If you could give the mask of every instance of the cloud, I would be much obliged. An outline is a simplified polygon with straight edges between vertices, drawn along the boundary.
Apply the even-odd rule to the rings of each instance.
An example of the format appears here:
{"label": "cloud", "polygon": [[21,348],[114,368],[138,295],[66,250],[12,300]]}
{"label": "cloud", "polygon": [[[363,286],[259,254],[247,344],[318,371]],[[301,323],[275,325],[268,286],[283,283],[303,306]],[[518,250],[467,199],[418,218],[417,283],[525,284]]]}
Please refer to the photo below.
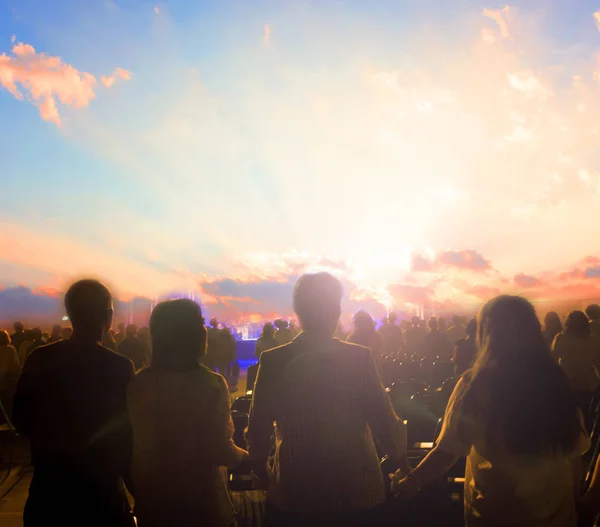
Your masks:
{"label": "cloud", "polygon": [[161,12],[161,11],[158,5],[155,5],[153,9],[155,14],[160,14]]}
{"label": "cloud", "polygon": [[271,28],[269,24],[264,25],[263,44],[267,46],[270,44],[271,34]]}
{"label": "cloud", "polygon": [[419,254],[412,255],[411,269],[416,272],[437,272],[452,268],[480,272],[484,272],[492,269],[490,262],[487,260],[475,250],[446,250],[437,254],[432,258]]}
{"label": "cloud", "polygon": [[506,39],[510,38],[509,23],[512,15],[510,11],[515,10],[506,4],[502,9],[498,10],[484,8],[482,13],[484,17],[490,18],[496,22],[498,26],[501,36]]}
{"label": "cloud", "polygon": [[540,285],[540,280],[533,276],[527,275],[523,273],[518,273],[520,274],[515,275],[513,279],[516,285],[520,287],[527,288],[531,288]]}
{"label": "cloud", "polygon": [[132,75],[130,71],[117,67],[111,75],[107,77],[102,75],[101,82],[107,87],[111,87],[115,83],[117,79],[128,80],[132,79]]}
{"label": "cloud", "polygon": [[599,31],[600,31],[600,10],[598,11],[596,11],[593,15],[596,25]]}
{"label": "cloud", "polygon": [[[38,106],[41,118],[60,126],[61,118],[56,104],[57,100],[62,104],[76,108],[86,107],[95,96],[96,78],[92,74],[79,71],[73,66],[63,62],[61,58],[36,52],[33,46],[19,42],[13,45],[12,56],[4,54],[0,55],[0,85],[7,90],[18,100],[26,100]],[[106,86],[110,86],[114,81],[110,82],[109,79],[116,75],[125,80],[130,79],[132,74],[118,67],[110,78],[105,78],[109,83],[103,81]]]}
{"label": "cloud", "polygon": [[501,290],[495,287],[488,286],[484,285],[473,285],[475,286],[468,287],[465,292],[470,295],[474,296],[482,300],[488,300],[492,298],[501,294]]}
{"label": "cloud", "polygon": [[0,322],[8,328],[12,322],[19,320],[26,322],[38,323],[45,320],[57,320],[63,314],[62,299],[59,295],[49,294],[42,290],[37,290],[33,291],[29,288],[24,286],[18,286],[0,290]]}

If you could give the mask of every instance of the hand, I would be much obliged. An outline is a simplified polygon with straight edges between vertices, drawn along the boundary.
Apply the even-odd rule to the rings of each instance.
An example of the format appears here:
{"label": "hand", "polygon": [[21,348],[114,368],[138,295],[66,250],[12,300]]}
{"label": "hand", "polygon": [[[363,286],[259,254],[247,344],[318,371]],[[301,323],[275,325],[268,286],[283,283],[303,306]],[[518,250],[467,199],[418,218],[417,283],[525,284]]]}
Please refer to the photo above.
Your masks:
{"label": "hand", "polygon": [[391,488],[392,492],[397,499],[409,500],[414,498],[418,492],[419,489],[415,486],[411,478],[407,477],[402,477],[401,471],[398,471],[394,474],[389,475],[391,482]]}

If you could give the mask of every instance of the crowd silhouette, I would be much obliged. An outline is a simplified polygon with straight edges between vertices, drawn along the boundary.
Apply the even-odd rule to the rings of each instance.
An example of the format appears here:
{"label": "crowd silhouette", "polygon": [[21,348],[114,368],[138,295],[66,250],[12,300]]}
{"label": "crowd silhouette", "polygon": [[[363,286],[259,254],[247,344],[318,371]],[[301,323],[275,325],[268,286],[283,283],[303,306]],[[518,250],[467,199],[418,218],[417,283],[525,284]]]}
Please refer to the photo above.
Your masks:
{"label": "crowd silhouette", "polygon": [[[13,334],[0,330],[0,401],[19,432],[29,440],[33,475],[23,516],[24,526],[199,526],[233,527],[237,525],[298,526],[466,525],[470,527],[570,527],[593,524],[600,509],[600,306],[593,304],[562,319],[556,312],[546,313],[542,325],[532,304],[522,297],[503,295],[488,301],[473,320],[454,315],[448,328],[443,316],[400,321],[391,312],[379,327],[365,310],[355,314],[350,335],[340,326],[342,284],[328,272],[301,276],[291,299],[300,328],[282,318],[265,324],[256,344],[256,381],[248,379],[248,393],[231,402],[231,379],[236,377],[236,342],[232,330],[213,318],[207,326],[200,306],[187,298],[162,302],[154,308],[147,328],[121,324],[112,333],[113,305],[110,291],[96,279],[75,282],[65,294],[65,307],[73,329],[54,325],[48,335],[16,321]],[[235,498],[235,486],[244,483],[266,501],[259,515],[243,514]]]}

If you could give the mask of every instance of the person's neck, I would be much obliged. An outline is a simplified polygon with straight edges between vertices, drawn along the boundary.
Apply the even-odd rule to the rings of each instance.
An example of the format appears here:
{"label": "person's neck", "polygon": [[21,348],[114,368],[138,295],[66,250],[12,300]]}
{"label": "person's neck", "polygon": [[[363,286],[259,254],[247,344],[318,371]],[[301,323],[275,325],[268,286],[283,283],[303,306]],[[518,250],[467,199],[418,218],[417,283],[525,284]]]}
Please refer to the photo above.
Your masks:
{"label": "person's neck", "polygon": [[333,337],[333,333],[326,331],[313,330],[307,329],[309,330],[303,330],[302,334],[304,335],[303,339],[304,338],[312,340],[331,340]]}
{"label": "person's neck", "polygon": [[74,329],[72,335],[69,340],[79,343],[84,344],[94,344],[102,342],[103,336],[103,330],[95,331],[78,331]]}

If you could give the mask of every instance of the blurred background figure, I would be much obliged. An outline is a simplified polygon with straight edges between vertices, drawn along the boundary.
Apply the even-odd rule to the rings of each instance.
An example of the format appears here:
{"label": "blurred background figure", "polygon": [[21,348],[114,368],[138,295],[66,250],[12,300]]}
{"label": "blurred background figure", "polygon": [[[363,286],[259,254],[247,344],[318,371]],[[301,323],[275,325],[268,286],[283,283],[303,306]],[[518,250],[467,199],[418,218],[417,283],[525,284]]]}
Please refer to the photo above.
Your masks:
{"label": "blurred background figure", "polygon": [[467,325],[465,332],[466,334],[464,338],[458,340],[455,345],[453,353],[454,373],[457,378],[461,376],[472,367],[476,357],[477,351],[476,341],[477,325],[476,319],[471,319]]}
{"label": "blurred background figure", "polygon": [[383,347],[383,343],[381,335],[375,330],[375,323],[371,316],[366,311],[360,310],[355,315],[353,319],[353,325],[354,325],[352,334],[348,337],[347,342],[361,345],[370,349],[376,361],[380,357]]}
{"label": "blurred background figure", "polygon": [[14,394],[21,371],[21,367],[17,352],[11,344],[11,340],[8,334],[5,330],[0,330],[0,399],[8,415],[12,415],[13,400]]}
{"label": "blurred background figure", "polygon": [[131,324],[126,327],[126,334],[125,338],[117,348],[118,353],[128,358],[133,362],[136,372],[149,365],[149,349],[146,343],[138,337],[138,330],[136,325]]}
{"label": "blurred background figure", "polygon": [[64,340],[69,339],[72,335],[72,328],[69,326],[67,326],[63,328],[61,334],[61,338]]}
{"label": "blurred background figure", "polygon": [[261,334],[261,336],[257,339],[256,344],[255,355],[258,360],[261,354],[265,351],[272,349],[279,346],[278,341],[274,337],[275,329],[273,323],[266,323],[263,327]]}
{"label": "blurred background figure", "polygon": [[115,342],[117,346],[117,347],[122,343],[126,336],[125,325],[124,323],[119,323],[117,327],[117,331],[114,336]]}
{"label": "blurred background figure", "polygon": [[277,319],[274,324],[277,329],[275,334],[275,338],[279,343],[281,345],[286,344],[292,341],[293,337],[292,332],[290,331],[288,322],[282,319]]}
{"label": "blurred background figure", "polygon": [[151,348],[151,338],[150,331],[148,327],[143,327],[139,329],[138,333],[138,337],[144,342],[145,342],[149,349]]}
{"label": "blurred background figure", "polygon": [[404,347],[402,331],[396,324],[397,315],[392,311],[384,320],[383,326],[378,330],[382,340],[382,350],[386,355],[390,355],[396,353]]}
{"label": "blurred background figure", "polygon": [[335,331],[334,337],[342,341],[344,341],[348,338],[348,334],[339,320]]}
{"label": "blurred background figure", "polygon": [[50,335],[47,341],[47,343],[52,343],[57,342],[57,341],[62,339],[62,327],[60,324],[56,324],[52,326],[52,330]]}
{"label": "blurred background figure", "polygon": [[600,340],[600,306],[596,304],[591,304],[586,309],[586,314],[590,321],[590,332],[595,338]]}
{"label": "blurred background figure", "polygon": [[14,332],[10,337],[12,345],[18,352],[22,343],[26,340],[27,337],[23,323],[18,321],[13,324]]}
{"label": "blurred background figure", "polygon": [[299,331],[294,320],[291,320],[289,324],[289,328],[291,335],[292,339],[296,337],[299,333]]}
{"label": "blurred background figure", "polygon": [[600,349],[597,339],[591,335],[589,320],[583,311],[572,311],[566,318],[564,331],[560,333],[555,337],[552,347],[552,353],[564,371],[575,394],[579,405],[589,422],[589,408],[593,394],[598,385],[600,366]]}
{"label": "blurred background figure", "polygon": [[452,318],[452,325],[447,331],[447,337],[449,342],[452,347],[454,347],[458,341],[465,338],[466,334],[465,332],[466,330],[465,326],[464,326],[462,317],[455,315]]}
{"label": "blurred background figure", "polygon": [[420,354],[427,331],[422,325],[419,316],[413,316],[411,319],[411,326],[403,332],[405,348],[409,353],[416,354]]}
{"label": "blurred background figure", "polygon": [[42,330],[38,327],[30,330],[27,339],[21,345],[18,351],[20,361],[23,366],[26,360],[33,351],[39,347],[45,344],[43,337]]}
{"label": "blurred background figure", "polygon": [[442,331],[439,328],[437,316],[430,316],[428,323],[429,331],[424,338],[421,351],[423,356],[432,359],[439,357],[443,361],[445,360],[450,361],[452,349],[447,337],[447,333]]}
{"label": "blurred background figure", "polygon": [[557,313],[553,311],[549,311],[544,318],[543,331],[544,338],[549,346],[552,346],[553,341],[557,334],[561,333],[563,330],[563,326],[561,321]]}

